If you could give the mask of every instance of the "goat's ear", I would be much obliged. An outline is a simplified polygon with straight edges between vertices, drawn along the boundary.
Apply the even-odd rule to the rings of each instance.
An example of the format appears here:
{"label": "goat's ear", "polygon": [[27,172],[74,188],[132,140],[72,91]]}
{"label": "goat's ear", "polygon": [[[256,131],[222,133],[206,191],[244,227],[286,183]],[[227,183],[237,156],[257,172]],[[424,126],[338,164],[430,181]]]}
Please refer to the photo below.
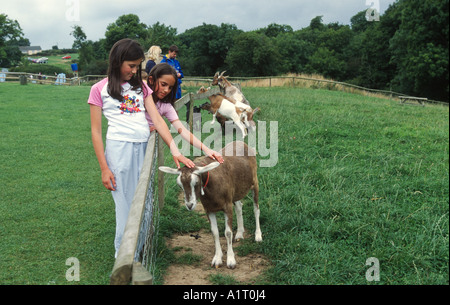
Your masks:
{"label": "goat's ear", "polygon": [[162,166],[158,168],[160,169],[159,170],[166,173],[175,175],[179,175],[180,173],[181,172],[177,169],[175,169],[168,167]]}
{"label": "goat's ear", "polygon": [[203,167],[199,167],[198,170],[194,171],[194,174],[202,174],[210,171],[218,167],[221,164],[218,162],[214,162],[210,164]]}
{"label": "goat's ear", "polygon": [[253,115],[260,111],[261,110],[258,106],[257,108],[253,110]]}

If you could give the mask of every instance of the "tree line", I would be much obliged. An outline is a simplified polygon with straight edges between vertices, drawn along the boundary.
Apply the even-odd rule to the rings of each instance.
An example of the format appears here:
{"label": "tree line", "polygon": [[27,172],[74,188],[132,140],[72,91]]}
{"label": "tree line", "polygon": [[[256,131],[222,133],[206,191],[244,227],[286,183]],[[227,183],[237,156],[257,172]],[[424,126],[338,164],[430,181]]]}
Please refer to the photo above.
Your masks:
{"label": "tree line", "polygon": [[306,74],[319,74],[332,79],[370,88],[388,90],[444,101],[449,100],[449,0],[397,0],[380,16],[379,21],[369,21],[364,10],[351,17],[350,25],[335,23],[324,24],[322,15],[313,18],[308,26],[296,31],[290,25],[271,24],[264,28],[246,32],[231,24],[212,25],[203,23],[178,35],[177,29],[158,22],[152,25],[143,24],[137,15],[131,14],[121,16],[113,23],[107,26],[105,37],[97,41],[88,40],[81,26],[73,26],[74,48],[78,50],[80,70],[86,74],[106,74],[108,52],[114,43],[123,38],[130,38],[138,40],[146,50],[153,45],[159,45],[165,53],[171,44],[176,44],[180,50],[179,59],[185,75],[194,76],[212,76],[215,72],[226,70],[230,76],[275,76],[289,73]]}

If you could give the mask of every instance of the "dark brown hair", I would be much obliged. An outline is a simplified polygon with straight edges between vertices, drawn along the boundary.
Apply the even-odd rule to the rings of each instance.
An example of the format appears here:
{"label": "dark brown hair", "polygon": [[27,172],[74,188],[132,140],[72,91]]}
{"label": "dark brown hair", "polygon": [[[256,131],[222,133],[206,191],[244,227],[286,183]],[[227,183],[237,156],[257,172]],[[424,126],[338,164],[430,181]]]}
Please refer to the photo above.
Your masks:
{"label": "dark brown hair", "polygon": [[[121,101],[123,100],[121,78],[121,68],[124,61],[133,61],[145,58],[144,52],[140,44],[136,41],[129,39],[122,39],[114,44],[110,52],[109,58],[108,79],[108,94],[115,99]],[[142,67],[139,64],[138,70],[135,76],[131,78],[128,82],[131,86],[131,88],[139,93],[146,89],[141,78]]]}
{"label": "dark brown hair", "polygon": [[179,53],[179,50],[177,46],[175,45],[171,45],[173,46],[170,46],[169,50],[170,52],[174,52]]}
{"label": "dark brown hair", "polygon": [[150,87],[153,91],[152,95],[155,103],[159,101],[158,100],[156,90],[158,79],[164,75],[171,75],[175,78],[175,83],[173,87],[171,92],[160,102],[165,103],[170,103],[173,107],[176,99],[176,94],[178,90],[178,79],[176,70],[173,67],[166,63],[161,63],[153,67],[149,75],[148,79],[148,83]]}

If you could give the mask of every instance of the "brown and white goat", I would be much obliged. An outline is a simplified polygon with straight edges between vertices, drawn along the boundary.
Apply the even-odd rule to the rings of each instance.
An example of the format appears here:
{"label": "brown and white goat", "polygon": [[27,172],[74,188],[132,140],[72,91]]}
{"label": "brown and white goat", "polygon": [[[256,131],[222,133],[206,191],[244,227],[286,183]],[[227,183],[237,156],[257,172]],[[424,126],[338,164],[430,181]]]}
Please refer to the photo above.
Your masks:
{"label": "brown and white goat", "polygon": [[223,210],[225,216],[225,235],[227,242],[227,268],[235,269],[236,261],[232,246],[233,234],[232,230],[233,212],[233,203],[236,214],[237,226],[236,240],[243,239],[244,230],[242,212],[242,200],[251,189],[253,192],[254,212],[256,224],[255,241],[262,242],[262,236],[259,220],[260,212],[258,201],[259,191],[257,172],[256,152],[242,142],[234,142],[227,145],[221,152],[224,159],[223,165],[207,157],[197,158],[194,162],[197,166],[192,169],[185,167],[178,169],[174,169],[167,167],[159,167],[162,172],[178,175],[177,182],[184,192],[185,204],[188,210],[194,210],[199,198],[208,216],[215,243],[215,255],[210,265],[219,268],[222,264],[223,253],[220,244],[217,224],[216,213]]}
{"label": "brown and white goat", "polygon": [[221,94],[216,94],[207,98],[211,101],[210,111],[213,115],[213,120],[211,124],[214,124],[217,114],[221,114],[223,116],[232,120],[241,131],[244,139],[247,135],[247,131],[246,127],[255,130],[256,126],[255,122],[253,120],[253,115],[260,109],[258,108],[254,110],[249,106],[240,102],[234,100]]}
{"label": "brown and white goat", "polygon": [[234,99],[234,100],[250,106],[250,104],[240,90],[230,82],[227,80],[228,76],[224,76],[225,71],[223,71],[220,75],[218,71],[214,76],[213,81],[210,85],[218,85],[221,89],[225,96]]}

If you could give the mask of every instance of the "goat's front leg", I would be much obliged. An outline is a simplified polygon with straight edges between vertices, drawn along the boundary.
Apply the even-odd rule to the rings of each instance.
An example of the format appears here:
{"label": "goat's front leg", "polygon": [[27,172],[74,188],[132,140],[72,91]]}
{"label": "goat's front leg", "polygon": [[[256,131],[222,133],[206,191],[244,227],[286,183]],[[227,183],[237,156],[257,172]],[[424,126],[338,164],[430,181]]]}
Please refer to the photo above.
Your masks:
{"label": "goat's front leg", "polygon": [[211,266],[214,267],[219,268],[222,264],[222,259],[223,255],[222,250],[220,245],[219,234],[216,217],[216,213],[209,213],[208,216],[210,221],[211,227],[211,231],[213,235],[215,244],[215,255],[211,263]]}
{"label": "goat's front leg", "polygon": [[231,212],[225,212],[225,227],[226,225],[225,234],[227,242],[227,267],[233,270],[236,266],[236,262],[234,252],[232,246],[233,235],[232,230],[232,221],[233,213],[231,208]]}
{"label": "goat's front leg", "polygon": [[238,119],[237,120],[233,120],[236,126],[241,130],[242,134],[242,137],[244,140],[247,135],[247,131],[244,124]]}

